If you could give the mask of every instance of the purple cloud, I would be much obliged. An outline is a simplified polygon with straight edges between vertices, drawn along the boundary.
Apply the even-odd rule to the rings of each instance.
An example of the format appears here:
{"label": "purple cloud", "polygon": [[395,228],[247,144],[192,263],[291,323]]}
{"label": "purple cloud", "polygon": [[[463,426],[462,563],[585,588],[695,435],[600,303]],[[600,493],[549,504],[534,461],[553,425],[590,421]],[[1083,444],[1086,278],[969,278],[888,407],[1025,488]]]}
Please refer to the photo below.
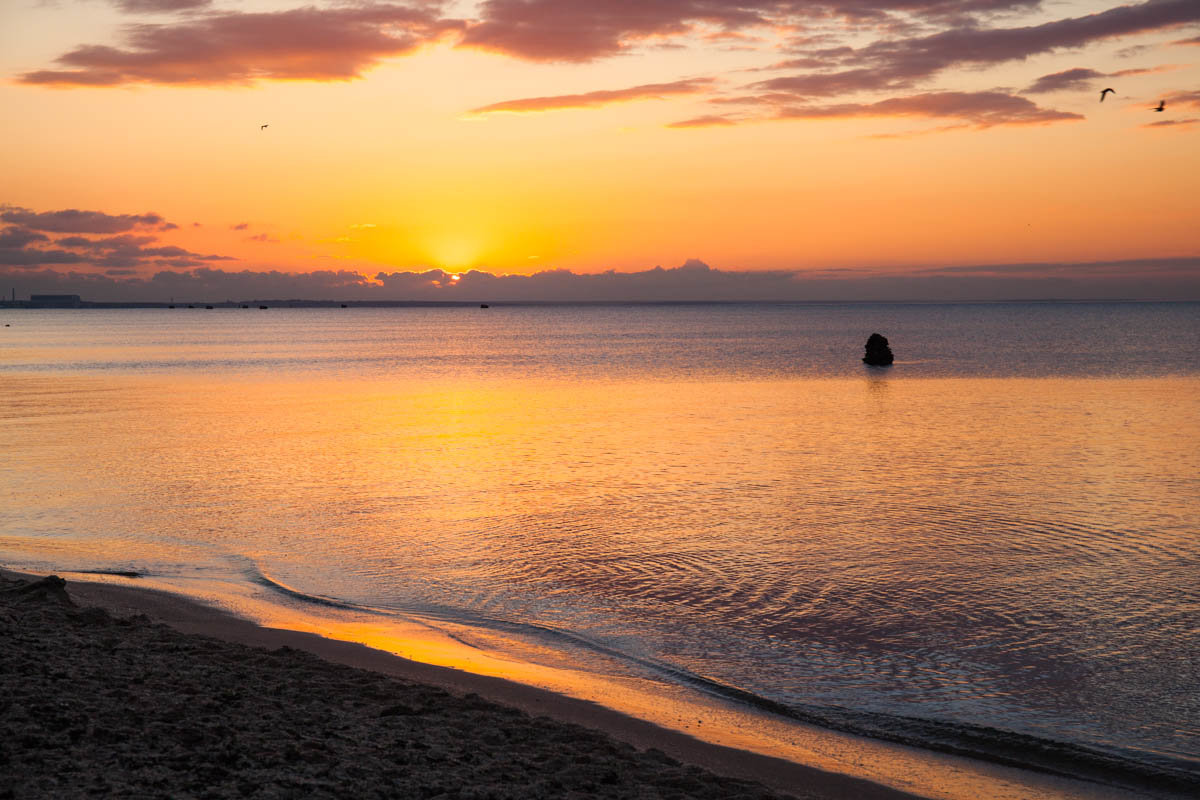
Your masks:
{"label": "purple cloud", "polygon": [[62,250],[48,249],[18,248],[0,249],[0,265],[19,267],[36,267],[51,264],[75,264],[84,263],[90,260],[82,255]]}
{"label": "purple cloud", "polygon": [[1071,47],[1079,47],[1095,41],[1168,28],[1184,23],[1200,21],[1200,6],[1192,0],[1149,0],[1137,5],[1120,6],[1082,17],[1070,18],[1019,28],[957,28],[924,37],[893,42],[878,42],[857,53],[869,61],[884,66],[898,66],[911,74],[923,72],[927,74],[955,65],[999,63]]}
{"label": "purple cloud", "polygon": [[[830,73],[817,73],[779,77],[755,83],[751,88],[798,100],[811,96],[823,97],[863,91],[911,87],[916,78],[925,77],[920,70],[901,75],[896,70],[884,71],[872,68],[863,68]],[[776,99],[769,94],[765,96],[744,98],[753,102],[771,102]]]}
{"label": "purple cloud", "polygon": [[147,246],[157,242],[157,237],[123,235],[109,238],[92,240],[81,237],[71,237],[55,242],[61,246],[84,251],[89,255],[88,261],[98,267],[137,267],[162,263],[174,266],[197,266],[207,262],[236,260],[231,257],[212,254],[207,255],[194,253],[178,246]]}
{"label": "purple cloud", "polygon": [[1189,127],[1200,123],[1200,118],[1186,118],[1184,119],[1174,119],[1160,120],[1144,124],[1140,127],[1153,129],[1164,128],[1168,128]]}
{"label": "purple cloud", "polygon": [[461,40],[461,46],[474,47],[535,61],[586,61],[619,53],[638,41],[651,37],[683,34],[698,22],[733,28],[766,23],[760,8],[768,3],[706,2],[702,0],[663,0],[643,3],[618,0],[487,0],[481,6],[483,20],[467,28]]}
{"label": "purple cloud", "polygon": [[438,19],[434,7],[368,3],[330,8],[305,7],[283,11],[255,13],[221,12],[170,24],[135,24],[126,28],[126,49],[102,45],[84,45],[59,57],[56,61],[68,69],[26,72],[19,79],[22,83],[65,86],[116,86],[134,83],[181,85],[251,84],[260,80],[351,80],[384,58],[405,54],[451,30],[461,28],[461,23]]}
{"label": "purple cloud", "polygon": [[[101,268],[144,268],[158,266],[190,267],[217,261],[236,260],[224,255],[194,253],[181,247],[159,244],[157,235],[127,232],[140,229],[168,230],[176,227],[157,214],[129,215],[114,215],[96,211],[65,210],[61,211],[36,212],[29,209],[6,205],[0,207],[0,221],[11,223],[0,231],[0,264],[30,268],[55,264],[78,264]],[[52,240],[42,231],[69,234]]]}
{"label": "purple cloud", "polygon": [[667,124],[665,127],[678,129],[731,126],[737,124],[737,120],[730,117],[719,115],[705,115],[697,117],[683,120]]}
{"label": "purple cloud", "polygon": [[661,99],[668,96],[691,95],[708,90],[712,85],[712,79],[698,78],[665,83],[647,84],[614,90],[599,90],[578,94],[525,98],[500,102],[473,109],[472,114],[484,114],[500,112],[520,113],[564,109],[596,107],[616,103],[647,99]]}
{"label": "purple cloud", "polygon": [[102,239],[91,239],[80,236],[75,236],[60,238],[55,243],[61,246],[99,251],[111,251],[131,247],[137,247],[157,241],[157,237],[151,236],[134,236],[126,234]]}
{"label": "purple cloud", "polygon": [[30,243],[41,241],[48,241],[49,237],[44,234],[19,226],[10,226],[0,230],[0,249],[23,248]]}
{"label": "purple cloud", "polygon": [[1200,109],[1200,90],[1194,90],[1190,91],[1181,91],[1169,93],[1165,98],[1169,105],[1174,106],[1181,106],[1188,108]]}
{"label": "purple cloud", "polygon": [[160,271],[147,278],[135,276],[122,278],[91,272],[0,268],[0,284],[16,288],[19,294],[55,292],[78,294],[91,301],[165,301],[168,297],[264,299],[497,302],[599,302],[885,300],[959,300],[1072,298],[1087,299],[1200,299],[1200,257],[1098,262],[961,265],[900,272],[869,269],[776,270],[748,272],[719,270],[693,259],[679,268],[581,274],[565,270],[550,270],[530,275],[500,275],[479,271],[466,272],[456,282],[444,271],[378,273],[372,280],[352,270],[301,273],[228,271],[208,267]]}
{"label": "purple cloud", "polygon": [[161,230],[177,227],[165,221],[160,215],[153,213],[137,215],[112,215],[101,212],[72,209],[37,213],[25,208],[0,204],[0,220],[25,226],[30,229],[58,233],[89,233],[98,234],[122,232],[138,227],[155,227]]}
{"label": "purple cloud", "polygon": [[1108,77],[1105,73],[1086,68],[1075,68],[1042,76],[1035,80],[1025,91],[1029,93],[1045,93],[1064,90],[1080,90],[1090,88],[1092,80]]}
{"label": "purple cloud", "polygon": [[638,3],[627,0],[487,0],[481,6],[482,18],[465,29],[460,46],[473,47],[535,61],[588,61],[624,52],[649,39],[679,36],[705,28],[716,28],[722,37],[746,28],[762,26],[794,26],[836,18],[878,24],[893,19],[891,15],[897,12],[935,19],[968,19],[974,14],[1034,7],[1038,0],[658,0]]}
{"label": "purple cloud", "polygon": [[1172,28],[1183,24],[1200,22],[1200,4],[1192,0],[1148,0],[1139,4],[1119,6],[1093,14],[1022,27],[994,28],[965,25],[922,36],[877,41],[859,49],[839,47],[818,51],[797,64],[822,63],[831,70],[775,78],[752,85],[753,89],[790,93],[800,96],[828,96],[853,92],[909,87],[949,68],[997,64],[1118,37]]}
{"label": "purple cloud", "polygon": [[818,107],[802,106],[782,109],[778,114],[781,119],[834,119],[860,117],[907,117],[956,119],[978,128],[986,128],[1002,125],[1040,124],[1083,119],[1083,115],[1042,108],[1025,98],[997,92],[937,92],[888,99],[872,103],[849,103]]}
{"label": "purple cloud", "polygon": [[211,5],[212,0],[115,0],[115,5],[123,11],[129,13],[167,13],[197,9]]}
{"label": "purple cloud", "polygon": [[1042,76],[1035,80],[1024,92],[1031,93],[1045,93],[1066,90],[1078,91],[1096,88],[1092,81],[1103,78],[1105,79],[1126,77],[1166,72],[1179,68],[1179,65],[1161,65],[1147,68],[1131,68],[1109,73],[1103,73],[1087,68],[1075,68]]}
{"label": "purple cloud", "polygon": [[[801,31],[792,45],[798,55],[778,66],[809,71],[765,90],[824,97],[853,91],[907,88],[947,68],[1015,60],[1113,37],[1169,28],[1200,20],[1200,8],[1194,0],[1145,0],[1141,4],[1117,6],[1093,14],[1022,27],[987,28],[996,13],[1037,8],[1040,0],[660,0],[639,3],[628,0],[486,0],[478,8],[480,19],[469,21],[440,18],[440,1],[410,4],[346,0],[331,7],[304,7],[281,11],[250,13],[218,11],[161,24],[144,23],[127,26],[121,46],[86,44],[58,57],[61,68],[26,72],[18,80],[31,84],[102,87],[142,83],[177,85],[249,84],[263,80],[350,80],[378,63],[449,35],[458,36],[458,46],[478,48],[533,61],[583,62],[623,53],[651,40],[660,47],[690,33],[705,42],[747,37],[750,28]],[[842,45],[813,50],[812,45],[852,33],[882,31],[896,36],[857,49]],[[206,0],[116,0],[129,10],[168,11],[201,7]]]}

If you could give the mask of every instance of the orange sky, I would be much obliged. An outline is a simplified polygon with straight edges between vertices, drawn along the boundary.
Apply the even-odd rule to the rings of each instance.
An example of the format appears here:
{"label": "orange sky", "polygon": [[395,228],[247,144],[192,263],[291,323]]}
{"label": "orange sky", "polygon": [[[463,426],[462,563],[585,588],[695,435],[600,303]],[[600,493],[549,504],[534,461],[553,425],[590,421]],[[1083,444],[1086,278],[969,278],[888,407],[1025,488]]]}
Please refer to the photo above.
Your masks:
{"label": "orange sky", "polygon": [[[1022,2],[1015,0],[837,0],[802,2],[666,0],[643,5],[604,0],[495,0],[483,3],[314,3],[298,0],[8,0],[0,6],[0,106],[4,111],[0,201],[8,207],[9,268],[89,271],[118,278],[191,269],[382,272],[479,269],[494,273],[634,271],[698,258],[721,270],[907,269],[966,264],[1103,261],[1200,257],[1200,5],[1193,0]],[[161,217],[165,225],[131,225],[117,233],[146,241],[98,244],[102,230],[72,230],[31,216],[70,209]],[[1100,104],[1100,88],[1117,90]]]}

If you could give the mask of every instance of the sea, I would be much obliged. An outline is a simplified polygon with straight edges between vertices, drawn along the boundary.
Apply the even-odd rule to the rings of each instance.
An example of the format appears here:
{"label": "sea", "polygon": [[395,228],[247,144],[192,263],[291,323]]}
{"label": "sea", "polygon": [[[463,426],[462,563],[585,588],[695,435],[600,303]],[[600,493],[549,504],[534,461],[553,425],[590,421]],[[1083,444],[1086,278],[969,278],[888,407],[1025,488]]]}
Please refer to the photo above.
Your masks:
{"label": "sea", "polygon": [[[756,730],[813,729],[1155,796],[1200,792],[1200,303],[1042,303],[953,304],[611,304],[350,308],[0,309],[0,566],[167,589],[260,621],[364,641],[407,656],[544,685],[701,734],[697,709],[721,709],[738,745],[754,748]],[[889,338],[896,362],[885,369],[862,364],[864,342],[874,331]]]}

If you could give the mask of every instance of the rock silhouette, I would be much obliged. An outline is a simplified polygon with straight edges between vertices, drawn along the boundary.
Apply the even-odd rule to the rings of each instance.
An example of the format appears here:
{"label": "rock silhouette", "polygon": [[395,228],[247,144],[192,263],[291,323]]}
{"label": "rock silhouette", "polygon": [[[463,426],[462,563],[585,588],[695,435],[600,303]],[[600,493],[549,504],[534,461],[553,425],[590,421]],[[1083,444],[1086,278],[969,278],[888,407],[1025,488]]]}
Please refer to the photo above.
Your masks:
{"label": "rock silhouette", "polygon": [[895,358],[889,346],[887,338],[878,333],[872,333],[865,344],[865,354],[863,358],[864,363],[871,366],[891,366]]}
{"label": "rock silhouette", "polygon": [[67,582],[57,575],[50,575],[34,581],[28,582],[12,587],[3,589],[2,593],[13,597],[19,602],[51,602],[66,606],[75,606],[74,602],[68,596],[65,587]]}

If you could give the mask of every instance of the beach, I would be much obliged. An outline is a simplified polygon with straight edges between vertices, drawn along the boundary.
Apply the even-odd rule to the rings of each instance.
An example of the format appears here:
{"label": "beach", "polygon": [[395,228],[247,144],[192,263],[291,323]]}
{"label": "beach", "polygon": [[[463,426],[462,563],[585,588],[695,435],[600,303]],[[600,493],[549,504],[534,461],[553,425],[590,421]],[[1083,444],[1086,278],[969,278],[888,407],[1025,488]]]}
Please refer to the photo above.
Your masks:
{"label": "beach", "polygon": [[181,598],[148,590],[0,572],[0,798],[108,796],[135,797],[516,797],[863,798],[883,800],[914,796],[869,783],[706,743],[588,704],[504,681],[419,664],[368,648],[302,633],[263,628]]}

